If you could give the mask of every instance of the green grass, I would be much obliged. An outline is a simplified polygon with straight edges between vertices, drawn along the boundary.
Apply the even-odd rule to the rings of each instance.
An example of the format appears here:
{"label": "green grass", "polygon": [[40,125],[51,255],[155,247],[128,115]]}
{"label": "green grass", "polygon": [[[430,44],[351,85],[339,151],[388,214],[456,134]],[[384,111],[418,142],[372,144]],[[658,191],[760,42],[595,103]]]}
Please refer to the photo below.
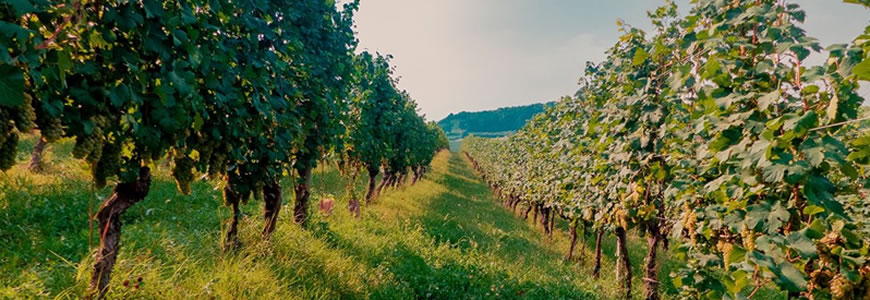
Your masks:
{"label": "green grass", "polygon": [[[564,262],[562,258],[569,244],[562,221],[552,239],[543,235],[538,228],[503,209],[458,153],[441,152],[424,180],[415,185],[385,192],[373,206],[364,207],[361,219],[355,219],[346,212],[345,179],[333,168],[316,168],[313,180],[314,200],[330,193],[339,197],[333,216],[321,216],[312,205],[314,215],[309,229],[302,230],[288,219],[292,206],[292,190],[285,185],[284,206],[276,233],[268,242],[260,238],[262,204],[254,199],[242,207],[246,215],[241,226],[242,251],[224,254],[220,249],[222,226],[230,211],[222,205],[216,182],[197,181],[190,196],[178,194],[165,167],[157,170],[150,195],[125,213],[120,257],[113,274],[110,297],[152,299],[205,298],[228,299],[253,298],[276,299],[460,299],[476,298],[499,299],[613,299],[619,295],[614,272],[614,238],[606,239],[601,280],[590,278],[593,238],[587,239],[584,262]],[[0,176],[0,287],[0,298],[79,298],[87,289],[92,251],[99,240],[88,224],[89,209],[96,209],[109,188],[92,192],[84,163],[69,158],[70,140],[50,145],[45,155],[49,168],[44,174],[32,174],[23,168],[36,137],[30,137],[22,143],[18,166]],[[630,254],[635,268],[635,297],[641,293],[640,268],[646,251],[641,239],[631,238]],[[674,298],[675,291],[666,276],[676,264],[662,257],[662,279],[666,298]],[[355,183],[359,193],[364,187],[365,177]]]}

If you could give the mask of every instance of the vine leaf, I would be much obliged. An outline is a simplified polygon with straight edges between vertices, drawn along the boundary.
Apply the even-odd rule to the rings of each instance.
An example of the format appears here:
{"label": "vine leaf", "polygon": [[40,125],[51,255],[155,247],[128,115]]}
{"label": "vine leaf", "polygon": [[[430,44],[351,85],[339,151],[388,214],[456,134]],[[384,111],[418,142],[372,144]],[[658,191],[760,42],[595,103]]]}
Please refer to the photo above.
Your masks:
{"label": "vine leaf", "polygon": [[24,103],[24,74],[20,69],[7,65],[0,65],[0,95],[3,95],[0,99],[0,106],[4,106],[13,107],[21,105]]}
{"label": "vine leaf", "polygon": [[803,190],[803,194],[811,204],[823,207],[829,212],[842,216],[845,212],[843,206],[834,198],[833,193],[835,189],[834,185],[826,178],[818,176],[810,176],[808,181]]}
{"label": "vine leaf", "polygon": [[6,2],[14,9],[18,16],[36,11],[36,9],[30,1],[26,0],[7,0]]}
{"label": "vine leaf", "polygon": [[789,248],[793,249],[800,253],[801,256],[805,258],[810,259],[814,258],[818,256],[817,250],[812,238],[808,236],[807,230],[810,228],[806,228],[800,231],[790,233],[787,238]]}
{"label": "vine leaf", "polygon": [[816,146],[818,147],[814,147],[803,149],[802,148],[802,152],[807,160],[810,164],[810,165],[814,167],[818,167],[822,163],[824,159],[823,147]]}
{"label": "vine leaf", "polygon": [[637,66],[641,64],[649,57],[649,53],[645,50],[642,48],[638,48],[635,53],[633,58],[632,63],[633,66]]}
{"label": "vine leaf", "polygon": [[855,66],[852,73],[856,75],[858,79],[870,81],[870,60],[865,60]]}
{"label": "vine leaf", "polygon": [[783,181],[782,180],[788,167],[787,165],[779,164],[773,164],[768,166],[763,169],[764,177],[764,181],[772,183]]}
{"label": "vine leaf", "polygon": [[777,100],[779,99],[780,95],[779,90],[777,90],[763,96],[758,99],[758,103],[759,109],[763,110],[767,110],[771,104],[772,104]]}
{"label": "vine leaf", "polygon": [[794,267],[791,263],[785,262],[778,264],[770,257],[763,254],[757,251],[752,251],[749,255],[755,263],[767,269],[775,275],[774,280],[778,285],[790,291],[797,292],[804,290],[807,284],[806,280],[798,269]]}

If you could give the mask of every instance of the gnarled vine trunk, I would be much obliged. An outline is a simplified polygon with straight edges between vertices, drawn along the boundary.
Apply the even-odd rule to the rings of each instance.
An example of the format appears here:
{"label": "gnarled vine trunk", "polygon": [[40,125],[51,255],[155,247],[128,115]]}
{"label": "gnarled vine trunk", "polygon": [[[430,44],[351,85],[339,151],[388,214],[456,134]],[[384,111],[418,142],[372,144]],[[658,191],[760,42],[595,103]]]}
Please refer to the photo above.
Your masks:
{"label": "gnarled vine trunk", "polygon": [[368,174],[369,176],[368,181],[367,192],[365,198],[365,202],[367,205],[371,204],[374,199],[377,195],[376,190],[376,186],[377,176],[379,172],[379,168],[373,167],[375,168],[368,168]]}
{"label": "gnarled vine trunk", "polygon": [[121,219],[122,214],[129,208],[146,197],[150,189],[151,182],[150,171],[149,167],[141,167],[137,179],[132,182],[123,182],[116,185],[111,196],[105,200],[96,215],[100,230],[100,245],[96,253],[90,285],[91,290],[100,300],[105,297],[111,277],[111,273],[116,261],[120,246],[122,224]]}
{"label": "gnarled vine trunk", "polygon": [[41,137],[38,141],[34,147],[32,156],[28,165],[28,169],[32,172],[36,173],[41,172],[43,168],[42,155],[47,144],[44,138]]}
{"label": "gnarled vine trunk", "polygon": [[385,171],[382,179],[381,184],[378,189],[378,193],[380,194],[380,193],[384,188],[388,188],[392,183],[393,177],[393,173],[391,172]]}
{"label": "gnarled vine trunk", "polygon": [[601,261],[602,250],[601,248],[602,240],[604,233],[600,228],[597,232],[595,254],[593,270],[593,277],[597,279],[600,277]]}
{"label": "gnarled vine trunk", "polygon": [[240,221],[241,215],[240,207],[241,197],[236,190],[232,180],[228,180],[224,189],[223,197],[225,205],[230,206],[232,213],[231,217],[227,221],[227,227],[228,229],[223,244],[223,250],[227,251],[235,250],[241,247],[241,242],[238,236],[238,225]]}
{"label": "gnarled vine trunk", "polygon": [[425,170],[425,166],[419,166],[418,168],[417,177],[417,181],[421,180],[423,177]]}
{"label": "gnarled vine trunk", "polygon": [[539,205],[535,204],[533,204],[533,224],[538,221]]}
{"label": "gnarled vine trunk", "polygon": [[412,185],[416,184],[419,179],[420,173],[420,167],[412,167],[411,170],[411,185]]}
{"label": "gnarled vine trunk", "polygon": [[625,229],[621,227],[616,227],[615,233],[617,240],[618,267],[617,268],[618,280],[622,282],[622,287],[625,293],[625,299],[631,299],[632,279],[632,271],[627,249],[627,238]]}
{"label": "gnarled vine trunk", "polygon": [[299,177],[299,181],[295,187],[294,219],[294,223],[305,226],[308,216],[308,203],[310,196],[309,183],[310,185],[312,166],[306,166],[297,170]]}
{"label": "gnarled vine trunk", "polygon": [[656,300],[660,299],[658,291],[659,284],[658,280],[657,257],[657,249],[660,241],[664,239],[662,232],[662,221],[659,220],[665,220],[663,203],[648,195],[646,202],[652,201],[658,212],[657,217],[648,222],[647,228],[648,234],[647,240],[648,244],[648,251],[645,263],[645,275],[643,279],[644,285],[644,298],[647,300]]}
{"label": "gnarled vine trunk", "polygon": [[[528,220],[529,214],[531,210],[533,210],[534,207],[532,205],[528,205],[525,212],[524,213],[524,221]],[[535,217],[536,219],[536,214]]]}
{"label": "gnarled vine trunk", "polygon": [[583,226],[582,229],[582,233],[578,233],[578,238],[580,241],[580,245],[578,261],[582,262],[585,260],[586,254],[585,250],[586,248],[586,243],[585,245],[586,240],[589,235],[588,228],[588,222],[584,221],[581,221]]}
{"label": "gnarled vine trunk", "polygon": [[266,184],[263,188],[264,212],[265,226],[264,224],[263,234],[266,238],[270,237],[276,228],[276,226],[282,204],[282,189],[279,182],[276,180]]}
{"label": "gnarled vine trunk", "polygon": [[408,175],[407,171],[406,171],[399,176],[397,182],[395,183],[397,187],[405,184],[407,183],[407,175]]}
{"label": "gnarled vine trunk", "polygon": [[391,174],[387,171],[385,170],[380,182],[375,192],[375,197],[376,197],[380,196],[382,191],[385,186],[389,183]]}
{"label": "gnarled vine trunk", "polygon": [[550,222],[551,218],[550,215],[552,212],[552,208],[541,207],[541,219],[540,221],[543,228],[545,234],[550,235],[551,231]]}
{"label": "gnarled vine trunk", "polygon": [[551,239],[553,236],[556,213],[555,208],[550,208],[550,217],[548,233]]}
{"label": "gnarled vine trunk", "polygon": [[578,220],[574,219],[569,229],[570,238],[571,238],[569,249],[567,254],[565,260],[570,262],[573,258],[573,255],[574,251],[577,241],[577,221]]}
{"label": "gnarled vine trunk", "polygon": [[658,234],[652,234],[647,238],[648,244],[648,251],[645,266],[645,278],[643,279],[645,286],[645,294],[644,298],[647,300],[658,300],[659,298],[658,288],[659,284],[657,276],[657,265],[656,261],[657,249],[660,239]]}

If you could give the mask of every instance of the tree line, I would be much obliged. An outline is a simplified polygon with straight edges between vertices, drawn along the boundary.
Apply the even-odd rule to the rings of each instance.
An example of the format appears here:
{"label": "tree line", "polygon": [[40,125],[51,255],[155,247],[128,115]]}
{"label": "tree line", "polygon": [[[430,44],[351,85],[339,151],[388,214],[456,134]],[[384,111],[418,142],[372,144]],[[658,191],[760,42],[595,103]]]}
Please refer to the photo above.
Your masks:
{"label": "tree line", "polygon": [[668,275],[686,299],[745,299],[754,297],[760,289],[772,287],[796,299],[862,299],[870,295],[870,264],[866,204],[870,199],[870,181],[866,170],[870,162],[870,136],[864,99],[857,94],[860,82],[870,80],[870,26],[851,43],[827,46],[828,58],[822,65],[808,65],[806,57],[824,48],[800,27],[807,14],[790,1],[740,0],[732,1],[696,1],[687,16],[681,17],[672,1],[648,14],[654,29],[649,33],[620,22],[620,40],[608,51],[605,61],[588,64],[578,92],[533,118],[516,134],[503,139],[466,138],[462,149],[508,208],[524,204],[526,218],[531,210],[550,234],[556,216],[570,221],[571,246],[567,258],[574,252],[579,228],[597,235],[593,276],[600,274],[601,240],[608,231],[617,238],[617,273],[627,299],[631,296],[632,267],[627,252],[627,232],[634,231],[647,239],[648,251],[642,273],[645,299],[658,299],[661,280],[656,262],[659,248],[672,249],[682,266]]}
{"label": "tree line", "polygon": [[[90,286],[95,297],[105,297],[121,241],[121,214],[148,195],[156,160],[169,160],[172,174],[181,193],[190,194],[190,185],[201,173],[222,183],[224,203],[233,210],[223,247],[230,249],[241,246],[238,239],[239,204],[253,197],[264,201],[264,239],[274,231],[283,200],[281,179],[291,178],[294,191],[293,221],[303,226],[308,218],[311,171],[328,155],[337,161],[343,173],[354,176],[364,170],[370,175],[366,203],[371,203],[382,186],[395,186],[409,177],[418,181],[436,152],[447,147],[446,135],[432,122],[426,123],[409,94],[397,88],[388,56],[364,52],[357,54],[353,15],[360,3],[355,1],[338,6],[331,0],[294,1],[158,0],[126,1],[82,1],[0,0],[0,163],[0,171],[13,166],[20,136],[38,127],[43,145],[64,138],[74,138],[73,157],[86,160],[98,189],[112,182],[114,187],[94,217],[100,228],[100,244],[96,251]],[[354,197],[349,208],[359,214],[359,199]],[[375,182],[380,169],[385,172],[379,188]]]}
{"label": "tree line", "polygon": [[504,107],[494,110],[452,113],[438,122],[448,135],[448,139],[455,140],[463,138],[471,134],[491,133],[496,136],[502,136],[516,131],[535,115],[542,112],[548,106],[554,104],[551,102],[520,106]]}

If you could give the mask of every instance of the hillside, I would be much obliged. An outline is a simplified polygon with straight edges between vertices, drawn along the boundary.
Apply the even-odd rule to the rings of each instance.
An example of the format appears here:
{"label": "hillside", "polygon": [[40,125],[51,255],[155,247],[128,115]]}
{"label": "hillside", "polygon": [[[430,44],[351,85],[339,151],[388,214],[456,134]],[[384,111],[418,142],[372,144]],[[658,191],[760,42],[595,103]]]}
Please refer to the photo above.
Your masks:
{"label": "hillside", "polygon": [[541,103],[522,106],[505,107],[494,110],[471,112],[461,112],[449,115],[437,123],[447,134],[450,140],[458,140],[470,134],[486,137],[495,137],[504,136],[514,132],[521,128],[525,123],[535,115],[543,111],[546,106],[552,105],[552,102],[548,103]]}

